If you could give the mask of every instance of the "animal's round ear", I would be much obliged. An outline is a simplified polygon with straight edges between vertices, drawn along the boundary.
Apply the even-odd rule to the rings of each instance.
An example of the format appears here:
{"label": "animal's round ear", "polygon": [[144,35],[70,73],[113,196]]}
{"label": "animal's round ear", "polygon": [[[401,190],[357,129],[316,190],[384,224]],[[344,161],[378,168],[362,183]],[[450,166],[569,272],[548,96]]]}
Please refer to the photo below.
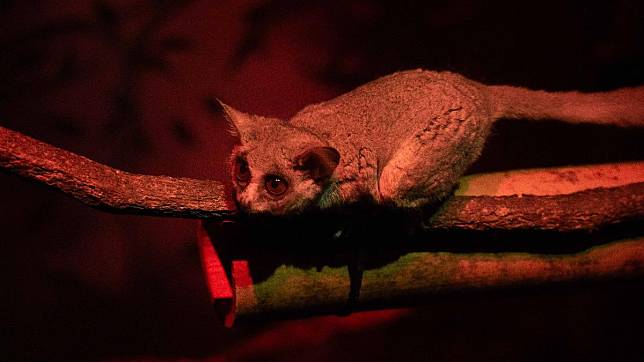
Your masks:
{"label": "animal's round ear", "polygon": [[230,127],[230,132],[235,136],[240,137],[243,142],[247,135],[253,130],[252,125],[252,117],[247,114],[237,110],[221,101],[220,99],[216,99],[218,103],[221,107],[223,114],[229,123]]}
{"label": "animal's round ear", "polygon": [[295,169],[302,170],[308,173],[311,178],[316,182],[325,181],[332,175],[340,160],[340,154],[335,148],[329,147],[314,147],[300,154],[295,160]]}

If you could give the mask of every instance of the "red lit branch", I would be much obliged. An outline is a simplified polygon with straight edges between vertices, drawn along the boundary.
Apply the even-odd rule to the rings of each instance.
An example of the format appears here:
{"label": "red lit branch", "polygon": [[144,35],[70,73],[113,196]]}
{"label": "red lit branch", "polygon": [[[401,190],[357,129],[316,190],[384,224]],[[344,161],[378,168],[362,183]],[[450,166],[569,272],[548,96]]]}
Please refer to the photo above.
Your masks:
{"label": "red lit branch", "polygon": [[[644,162],[630,163],[470,176],[463,179],[461,188],[427,224],[433,229],[500,230],[548,230],[555,231],[590,230],[626,221],[642,222],[644,216]],[[541,284],[555,282],[639,276],[644,275],[644,238],[637,238],[600,246],[587,251],[566,256],[519,253],[485,253],[409,252],[381,266],[364,271],[359,298],[350,302],[352,311],[410,305],[445,292]],[[58,189],[90,206],[111,212],[197,218],[232,216],[226,206],[223,186],[220,182],[161,176],[138,175],[120,171],[0,127],[0,167]],[[235,317],[305,315],[344,311],[351,293],[351,276],[346,266],[327,266],[320,268],[280,265],[261,280],[253,280],[251,260],[220,260],[207,232],[201,231],[200,242],[205,271],[215,305],[226,316],[229,326]]]}
{"label": "red lit branch", "polygon": [[[227,209],[222,184],[216,181],[132,174],[109,167],[75,154],[38,141],[0,126],[0,167],[60,190],[86,204],[110,212],[195,218],[218,217],[232,212]],[[464,229],[538,229],[555,230],[592,229],[626,220],[644,218],[644,183],[639,182],[628,185],[580,192],[566,195],[524,196],[455,196],[444,205],[440,212],[430,223],[430,227],[445,229],[459,228]]]}
{"label": "red lit branch", "polygon": [[24,177],[38,181],[62,191],[87,205],[111,212],[196,218],[219,216],[226,212],[226,207],[222,184],[216,181],[199,180],[161,176],[138,175],[111,168],[70,152],[60,149],[10,130],[0,127],[0,167],[16,173]]}
{"label": "red lit branch", "polygon": [[577,192],[570,194],[556,195],[490,196],[461,196],[452,198],[449,202],[430,222],[431,228],[446,229],[483,230],[492,229],[504,230],[533,229],[558,231],[591,230],[625,221],[644,221],[644,181],[619,187],[605,188],[601,187]]}

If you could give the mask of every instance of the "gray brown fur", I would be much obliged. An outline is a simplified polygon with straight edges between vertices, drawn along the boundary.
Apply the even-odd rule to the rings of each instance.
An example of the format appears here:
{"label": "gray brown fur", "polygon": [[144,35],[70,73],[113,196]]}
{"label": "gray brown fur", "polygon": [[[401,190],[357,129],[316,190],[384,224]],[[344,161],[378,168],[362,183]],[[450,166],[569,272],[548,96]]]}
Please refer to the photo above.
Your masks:
{"label": "gray brown fur", "polygon": [[[644,123],[644,87],[604,93],[581,94],[575,92],[551,93],[504,86],[486,86],[453,73],[412,70],[385,76],[329,101],[306,107],[288,121],[245,114],[225,105],[224,110],[240,140],[240,145],[233,150],[232,161],[242,158],[248,163],[251,175],[250,183],[242,187],[233,180],[237,200],[241,208],[254,212],[289,213],[303,210],[311,206],[325,207],[351,203],[364,198],[401,207],[419,207],[447,196],[469,165],[478,158],[494,121],[499,118],[558,119],[569,122],[605,123],[641,127]],[[330,149],[337,151],[339,162],[331,166],[329,177],[322,180],[311,178],[312,171],[302,168],[302,159],[314,154],[313,160],[328,159],[328,154],[310,150]],[[267,174],[281,176],[288,184],[288,191],[278,197],[266,193],[264,181]],[[329,162],[322,162],[322,168],[329,168]]]}

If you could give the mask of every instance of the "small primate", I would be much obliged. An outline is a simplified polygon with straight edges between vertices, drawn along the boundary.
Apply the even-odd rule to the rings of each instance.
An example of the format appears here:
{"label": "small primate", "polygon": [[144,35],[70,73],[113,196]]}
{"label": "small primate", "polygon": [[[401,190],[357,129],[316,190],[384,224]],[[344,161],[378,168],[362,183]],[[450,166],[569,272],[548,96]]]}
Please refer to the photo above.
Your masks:
{"label": "small primate", "polygon": [[308,106],[287,121],[244,113],[222,103],[225,114],[241,143],[233,150],[231,158],[235,200],[241,210],[253,213],[287,214],[300,212],[312,207],[325,208],[347,204],[366,198],[382,204],[405,208],[421,207],[445,198],[453,189],[459,178],[479,156],[494,121],[501,118],[536,120],[554,119],[572,123],[587,123],[639,127],[644,126],[644,87],[626,88],[608,92],[594,93],[536,91],[510,86],[487,86],[454,73],[412,70],[385,76],[329,101]]}

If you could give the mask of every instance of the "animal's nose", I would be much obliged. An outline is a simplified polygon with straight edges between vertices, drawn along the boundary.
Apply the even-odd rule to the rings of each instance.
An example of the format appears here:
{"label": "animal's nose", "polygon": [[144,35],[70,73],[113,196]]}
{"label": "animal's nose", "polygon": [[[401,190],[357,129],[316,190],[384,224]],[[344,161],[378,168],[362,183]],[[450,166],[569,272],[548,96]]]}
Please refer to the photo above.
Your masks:
{"label": "animal's nose", "polygon": [[235,197],[234,199],[236,208],[240,211],[246,211],[250,210],[250,203],[249,201],[244,199],[244,198]]}

